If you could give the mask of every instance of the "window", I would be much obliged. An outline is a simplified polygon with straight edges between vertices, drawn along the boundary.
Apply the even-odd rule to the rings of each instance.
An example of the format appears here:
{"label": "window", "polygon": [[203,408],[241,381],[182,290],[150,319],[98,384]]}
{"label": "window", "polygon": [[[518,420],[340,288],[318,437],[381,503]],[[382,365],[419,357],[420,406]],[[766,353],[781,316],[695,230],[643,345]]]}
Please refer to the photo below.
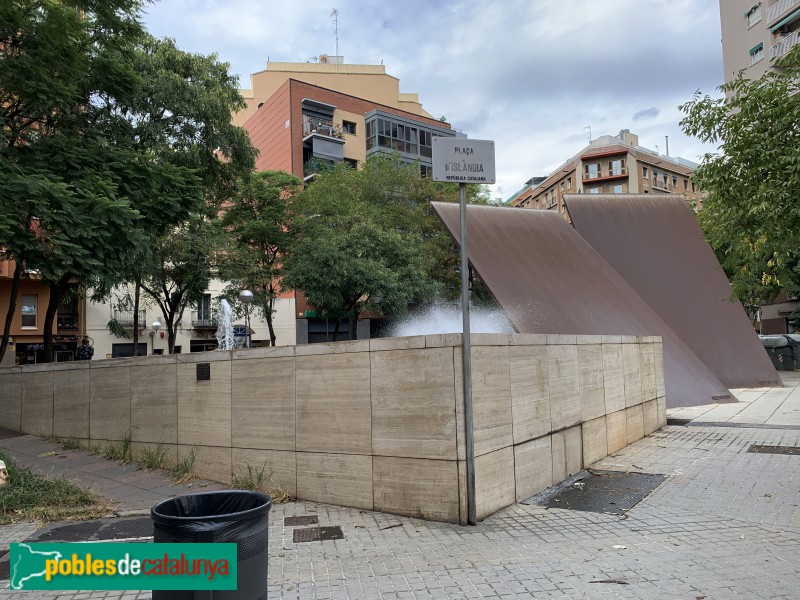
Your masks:
{"label": "window", "polygon": [[761,4],[760,2],[755,5],[747,12],[745,14],[746,20],[747,18],[748,27],[751,27],[757,23],[761,20]]}
{"label": "window", "polygon": [[623,192],[623,186],[621,185],[614,185],[613,188],[613,193],[618,194],[624,193]]}
{"label": "window", "polygon": [[591,163],[586,165],[585,166],[585,171],[589,179],[598,178],[598,163]]}
{"label": "window", "polygon": [[599,188],[590,188],[589,191],[590,194],[598,194],[599,192]]}
{"label": "window", "polygon": [[687,191],[688,189],[688,180],[686,179],[683,180],[683,185],[684,191]]}
{"label": "window", "polygon": [[420,164],[420,173],[422,177],[428,177],[432,176],[432,167],[424,164]]}
{"label": "window", "polygon": [[754,47],[749,51],[750,59],[750,65],[753,65],[760,61],[764,58],[763,42]]}
{"label": "window", "polygon": [[343,121],[342,129],[345,134],[349,134],[354,135],[356,134],[356,123],[348,121]]}
{"label": "window", "polygon": [[22,318],[21,324],[23,328],[37,328],[38,299],[38,295],[32,295],[22,294],[22,304],[21,308]]}
{"label": "window", "polygon": [[203,294],[197,305],[197,321],[210,321],[214,318],[212,317],[211,298],[211,294]]}
{"label": "window", "polygon": [[568,190],[572,188],[572,182],[571,177],[567,179],[567,183],[566,186]]}
{"label": "window", "polygon": [[624,160],[615,160],[609,162],[609,171],[611,175],[621,175],[624,167]]}
{"label": "window", "polygon": [[642,176],[645,178],[649,177],[648,176],[648,168],[643,166],[642,169]]}
{"label": "window", "polygon": [[695,183],[693,182],[692,181],[691,186],[692,192],[695,192],[696,190]]}
{"label": "window", "polygon": [[561,192],[563,193],[565,190],[565,182],[562,181],[560,185]]}
{"label": "window", "polygon": [[344,158],[344,163],[351,168],[356,169],[358,165],[358,161],[354,159]]}
{"label": "window", "polygon": [[672,177],[672,185],[673,187],[677,187],[678,183],[678,177],[674,175]]}

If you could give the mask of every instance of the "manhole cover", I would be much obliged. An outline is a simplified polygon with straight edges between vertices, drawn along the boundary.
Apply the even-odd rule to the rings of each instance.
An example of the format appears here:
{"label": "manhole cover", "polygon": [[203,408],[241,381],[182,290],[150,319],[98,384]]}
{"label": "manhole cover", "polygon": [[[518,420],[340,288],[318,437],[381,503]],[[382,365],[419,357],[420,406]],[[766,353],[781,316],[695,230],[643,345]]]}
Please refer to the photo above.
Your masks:
{"label": "manhole cover", "polygon": [[746,452],[751,453],[774,454],[779,455],[800,455],[800,447],[790,446],[776,446],[753,444]]}
{"label": "manhole cover", "polygon": [[345,538],[340,526],[330,526],[326,527],[315,527],[296,529],[293,530],[293,543],[302,543],[316,541],[321,541],[343,539]]}
{"label": "manhole cover", "polygon": [[305,516],[300,516],[284,517],[284,526],[291,527],[313,525],[318,523],[318,517],[315,515],[303,515]]}
{"label": "manhole cover", "polygon": [[550,508],[559,508],[572,510],[613,514],[619,514],[631,509],[666,479],[666,475],[593,470],[586,472],[581,476],[572,478],[569,482],[569,487],[560,486],[553,489],[552,494],[542,493],[525,502],[537,504]]}
{"label": "manhole cover", "polygon": [[37,532],[25,541],[50,542],[68,542],[131,539],[149,537],[153,537],[153,524],[149,517],[142,518],[125,518],[97,520],[71,524],[50,526]]}

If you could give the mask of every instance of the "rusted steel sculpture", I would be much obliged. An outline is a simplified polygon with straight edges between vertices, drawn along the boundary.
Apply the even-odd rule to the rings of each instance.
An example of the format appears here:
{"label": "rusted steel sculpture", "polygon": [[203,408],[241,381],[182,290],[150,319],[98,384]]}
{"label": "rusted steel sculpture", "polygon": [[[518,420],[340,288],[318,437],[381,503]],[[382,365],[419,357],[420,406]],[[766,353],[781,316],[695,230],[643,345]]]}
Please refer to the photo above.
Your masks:
{"label": "rusted steel sculpture", "polygon": [[[623,278],[565,221],[556,212],[477,206],[469,206],[468,210],[469,256],[471,263],[519,333],[601,335],[657,335],[663,338],[666,397],[668,407],[687,406],[734,400],[729,391],[721,382]],[[459,242],[459,213],[457,204],[431,203],[434,209],[454,238]]]}

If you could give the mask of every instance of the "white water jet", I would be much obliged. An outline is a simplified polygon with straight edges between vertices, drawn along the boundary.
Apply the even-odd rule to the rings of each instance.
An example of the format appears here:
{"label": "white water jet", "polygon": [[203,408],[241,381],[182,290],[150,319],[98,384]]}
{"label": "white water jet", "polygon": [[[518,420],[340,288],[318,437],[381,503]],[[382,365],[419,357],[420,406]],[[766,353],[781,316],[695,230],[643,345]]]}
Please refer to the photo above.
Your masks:
{"label": "white water jet", "polygon": [[[425,309],[414,312],[394,326],[389,333],[393,337],[399,337],[448,333],[462,333],[462,317],[460,308],[448,305],[434,305]],[[497,308],[489,309],[470,306],[470,327],[471,333],[514,333],[513,327],[503,311]]]}
{"label": "white water jet", "polygon": [[217,350],[222,351],[233,350],[235,346],[232,321],[232,312],[230,304],[225,299],[221,299],[219,303],[218,316],[218,326],[216,334],[218,345]]}

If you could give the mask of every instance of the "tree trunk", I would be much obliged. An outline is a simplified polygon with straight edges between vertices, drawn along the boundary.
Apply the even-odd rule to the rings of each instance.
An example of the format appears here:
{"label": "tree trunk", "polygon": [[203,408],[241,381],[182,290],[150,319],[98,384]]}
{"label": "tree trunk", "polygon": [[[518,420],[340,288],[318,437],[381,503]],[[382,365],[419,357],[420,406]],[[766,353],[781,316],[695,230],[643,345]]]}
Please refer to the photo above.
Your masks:
{"label": "tree trunk", "polygon": [[349,318],[348,325],[348,340],[357,340],[357,324],[358,320],[357,318],[358,314],[351,314]]}
{"label": "tree trunk", "polygon": [[176,331],[177,325],[174,321],[174,311],[168,315],[164,314],[167,329],[168,349],[168,354],[173,354],[176,336]]}
{"label": "tree trunk", "polygon": [[138,316],[140,301],[140,291],[141,291],[139,278],[136,277],[135,286],[133,313],[133,345],[132,356],[138,356],[139,324],[139,314]]}
{"label": "tree trunk", "polygon": [[[338,320],[337,319],[333,335],[333,342],[336,342],[338,338],[338,335],[341,322],[342,321]],[[327,326],[326,328],[326,339],[327,337]]]}
{"label": "tree trunk", "polygon": [[44,350],[44,362],[47,363],[53,362],[54,358],[53,337],[52,331],[55,318],[61,298],[68,284],[70,276],[65,274],[58,282],[49,284],[50,290],[50,296],[45,317],[43,334]]}
{"label": "tree trunk", "polygon": [[7,347],[10,336],[10,330],[12,321],[15,314],[17,303],[17,299],[19,284],[23,270],[22,261],[16,262],[12,282],[9,303],[3,330],[2,339],[0,342],[0,363],[2,363]]}
{"label": "tree trunk", "polygon": [[273,320],[273,311],[274,297],[270,295],[270,300],[267,307],[266,316],[270,340],[270,344],[273,348],[276,344],[276,336],[274,331]]}

